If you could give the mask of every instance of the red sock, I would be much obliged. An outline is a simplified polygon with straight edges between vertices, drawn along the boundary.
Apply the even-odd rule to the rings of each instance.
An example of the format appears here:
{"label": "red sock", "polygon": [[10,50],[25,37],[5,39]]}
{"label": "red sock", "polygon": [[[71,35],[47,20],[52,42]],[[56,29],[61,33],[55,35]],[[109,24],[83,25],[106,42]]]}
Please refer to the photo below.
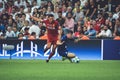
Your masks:
{"label": "red sock", "polygon": [[55,54],[51,52],[48,58],[50,61],[51,57]]}
{"label": "red sock", "polygon": [[48,49],[50,48],[45,48],[44,50],[44,54]]}

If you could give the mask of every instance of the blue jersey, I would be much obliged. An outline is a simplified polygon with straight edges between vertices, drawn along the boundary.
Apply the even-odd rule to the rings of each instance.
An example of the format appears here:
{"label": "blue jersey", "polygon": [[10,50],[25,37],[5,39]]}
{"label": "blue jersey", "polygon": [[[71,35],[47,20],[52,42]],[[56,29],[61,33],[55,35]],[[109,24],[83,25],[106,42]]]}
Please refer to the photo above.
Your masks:
{"label": "blue jersey", "polygon": [[67,36],[62,36],[61,41],[61,42],[65,42],[63,44],[58,46],[58,52],[60,56],[67,57],[68,52],[67,47],[67,40],[68,40]]}

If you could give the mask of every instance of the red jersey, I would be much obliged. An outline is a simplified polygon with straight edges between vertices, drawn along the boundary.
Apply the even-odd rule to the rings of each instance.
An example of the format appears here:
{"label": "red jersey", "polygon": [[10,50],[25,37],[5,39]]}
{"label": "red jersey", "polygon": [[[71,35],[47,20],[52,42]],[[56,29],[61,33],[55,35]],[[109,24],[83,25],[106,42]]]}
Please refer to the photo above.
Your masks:
{"label": "red jersey", "polygon": [[56,44],[56,43],[58,39],[58,22],[54,20],[51,24],[49,21],[50,20],[44,20],[46,21],[42,21],[46,24],[47,34],[47,39],[48,37],[47,41],[50,42],[54,43],[52,44]]}
{"label": "red jersey", "polygon": [[46,21],[42,21],[46,24],[47,33],[48,35],[53,36],[57,36],[58,34],[58,22],[54,20],[51,24],[49,21],[50,20],[44,20]]}

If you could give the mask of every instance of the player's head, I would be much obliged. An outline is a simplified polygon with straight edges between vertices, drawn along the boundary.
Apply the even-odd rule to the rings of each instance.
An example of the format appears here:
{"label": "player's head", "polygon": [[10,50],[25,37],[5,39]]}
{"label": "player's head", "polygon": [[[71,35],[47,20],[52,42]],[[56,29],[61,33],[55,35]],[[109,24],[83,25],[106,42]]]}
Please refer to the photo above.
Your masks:
{"label": "player's head", "polygon": [[72,38],[73,36],[73,31],[69,30],[68,30],[66,34],[67,38]]}
{"label": "player's head", "polygon": [[62,16],[62,11],[60,11],[58,13],[60,19]]}
{"label": "player's head", "polygon": [[51,23],[54,19],[54,15],[53,14],[49,14],[48,17],[48,19]]}

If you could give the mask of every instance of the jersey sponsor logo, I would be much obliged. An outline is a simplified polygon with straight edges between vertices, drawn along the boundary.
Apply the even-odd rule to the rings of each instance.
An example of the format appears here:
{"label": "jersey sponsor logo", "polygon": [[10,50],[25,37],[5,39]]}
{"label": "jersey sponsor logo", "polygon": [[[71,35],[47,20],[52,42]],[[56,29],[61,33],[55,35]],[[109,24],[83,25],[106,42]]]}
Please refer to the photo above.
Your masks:
{"label": "jersey sponsor logo", "polygon": [[53,30],[55,30],[55,24],[47,24],[47,28]]}

